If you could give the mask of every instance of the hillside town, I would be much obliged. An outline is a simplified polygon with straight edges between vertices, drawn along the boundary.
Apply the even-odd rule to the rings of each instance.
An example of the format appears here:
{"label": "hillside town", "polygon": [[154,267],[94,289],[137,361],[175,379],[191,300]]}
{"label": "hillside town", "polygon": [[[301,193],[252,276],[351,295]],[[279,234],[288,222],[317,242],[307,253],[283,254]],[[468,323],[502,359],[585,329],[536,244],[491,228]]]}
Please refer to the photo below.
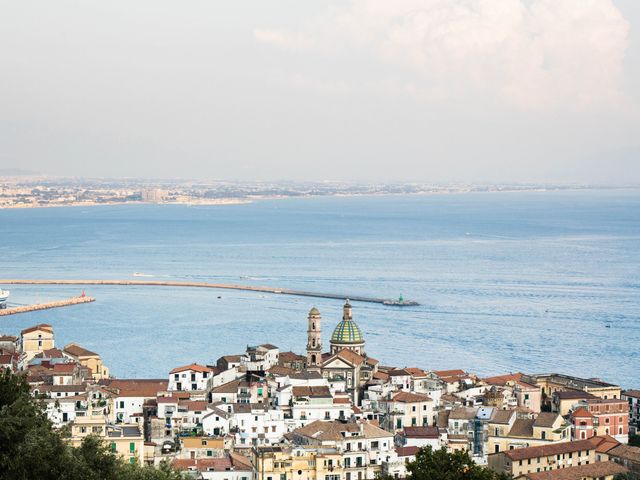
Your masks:
{"label": "hillside town", "polygon": [[56,428],[68,428],[68,441],[75,446],[89,435],[100,436],[112,451],[131,463],[158,465],[164,460],[197,479],[226,480],[364,480],[382,477],[402,478],[421,447],[469,452],[476,463],[519,479],[610,479],[621,473],[640,470],[640,448],[628,445],[629,437],[637,434],[640,423],[640,390],[626,389],[599,379],[586,379],[560,373],[512,373],[484,378],[461,369],[434,371],[415,366],[383,366],[366,347],[365,336],[354,319],[349,300],[344,303],[342,319],[329,325],[332,332],[328,349],[322,342],[322,313],[312,307],[306,320],[308,343],[297,352],[283,351],[273,344],[247,346],[246,351],[220,357],[214,362],[204,361],[207,351],[187,365],[177,366],[160,379],[120,379],[113,377],[99,354],[74,343],[58,346],[52,325],[40,324],[24,329],[16,336],[0,335],[0,367],[26,376],[33,396],[43,400],[48,418]]}

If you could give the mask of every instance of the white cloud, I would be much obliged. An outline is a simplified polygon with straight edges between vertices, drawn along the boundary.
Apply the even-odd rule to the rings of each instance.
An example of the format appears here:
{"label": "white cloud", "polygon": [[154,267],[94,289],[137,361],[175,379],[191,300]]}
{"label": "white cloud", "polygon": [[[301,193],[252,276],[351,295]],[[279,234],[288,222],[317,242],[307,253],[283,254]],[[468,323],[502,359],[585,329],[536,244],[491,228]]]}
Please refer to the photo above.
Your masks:
{"label": "white cloud", "polygon": [[628,43],[629,24],[610,0],[353,0],[346,5],[330,9],[326,14],[296,31],[261,29],[254,32],[257,41],[289,50],[311,52],[327,56],[373,57],[385,66],[386,79],[360,78],[364,85],[378,82],[395,86],[396,91],[429,99],[493,98],[507,105],[527,110],[542,110],[560,108],[579,110],[620,105],[625,101],[622,90],[624,53]]}

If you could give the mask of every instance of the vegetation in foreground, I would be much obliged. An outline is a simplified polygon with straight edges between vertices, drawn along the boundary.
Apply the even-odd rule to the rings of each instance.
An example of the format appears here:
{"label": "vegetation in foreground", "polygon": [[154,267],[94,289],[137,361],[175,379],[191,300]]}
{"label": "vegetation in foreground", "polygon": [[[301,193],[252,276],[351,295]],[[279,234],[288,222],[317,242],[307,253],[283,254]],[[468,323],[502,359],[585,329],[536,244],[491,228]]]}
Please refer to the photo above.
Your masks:
{"label": "vegetation in foreground", "polygon": [[158,468],[129,464],[109,451],[107,447],[98,437],[88,436],[79,448],[74,448],[66,443],[61,432],[53,428],[51,423],[46,417],[42,403],[31,396],[29,386],[25,379],[6,370],[0,369],[0,480],[38,480],[42,479],[69,480],[179,480],[187,478],[164,463]]}

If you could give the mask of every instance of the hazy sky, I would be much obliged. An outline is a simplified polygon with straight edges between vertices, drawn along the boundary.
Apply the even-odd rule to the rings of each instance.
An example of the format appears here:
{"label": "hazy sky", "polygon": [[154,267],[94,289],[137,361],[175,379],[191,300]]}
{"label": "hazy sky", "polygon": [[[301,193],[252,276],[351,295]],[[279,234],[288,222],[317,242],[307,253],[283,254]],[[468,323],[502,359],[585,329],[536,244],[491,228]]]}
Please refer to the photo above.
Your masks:
{"label": "hazy sky", "polygon": [[176,177],[261,180],[283,179],[380,181],[566,181],[640,184],[640,0],[425,0],[279,1],[45,0],[0,0],[0,168],[22,168],[57,175]]}

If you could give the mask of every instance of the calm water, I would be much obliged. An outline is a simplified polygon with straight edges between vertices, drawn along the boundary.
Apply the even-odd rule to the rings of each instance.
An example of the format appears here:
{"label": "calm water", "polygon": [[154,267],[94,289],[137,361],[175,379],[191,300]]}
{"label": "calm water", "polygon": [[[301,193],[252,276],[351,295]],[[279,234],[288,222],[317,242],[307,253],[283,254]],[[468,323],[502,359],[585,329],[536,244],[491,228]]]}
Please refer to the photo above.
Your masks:
{"label": "calm water", "polygon": [[[220,281],[353,294],[416,299],[422,306],[401,309],[374,304],[354,303],[354,316],[364,332],[369,355],[389,364],[439,369],[459,367],[485,375],[520,370],[532,372],[561,371],[583,376],[594,376],[639,388],[640,384],[640,191],[584,191],[576,192],[476,194],[415,197],[335,198],[264,201],[246,205],[199,207],[175,206],[114,206],[19,210],[0,210],[0,278],[131,278],[134,271],[162,279]],[[306,313],[314,304],[322,311],[325,345],[341,314],[341,301],[211,290],[137,287],[90,287],[87,292],[98,299],[93,304],[1,318],[0,331],[14,334],[38,321],[54,324],[58,346],[75,340],[102,354],[114,375],[122,377],[164,377],[172,367],[194,361],[211,362],[221,355],[242,352],[247,344],[267,342],[302,352],[306,341]],[[82,287],[10,286],[14,305],[78,295]]]}

